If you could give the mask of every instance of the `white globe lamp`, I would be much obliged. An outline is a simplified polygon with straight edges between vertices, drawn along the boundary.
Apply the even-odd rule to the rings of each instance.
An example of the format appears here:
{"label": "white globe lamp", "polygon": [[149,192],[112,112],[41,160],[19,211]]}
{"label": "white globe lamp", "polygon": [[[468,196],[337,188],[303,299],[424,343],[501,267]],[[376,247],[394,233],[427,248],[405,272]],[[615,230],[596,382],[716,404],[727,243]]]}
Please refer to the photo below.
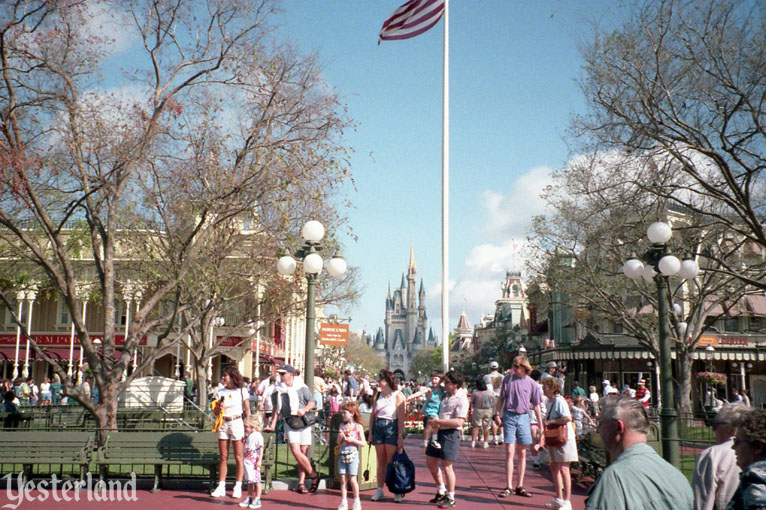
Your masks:
{"label": "white globe lamp", "polygon": [[681,261],[676,257],[672,255],[666,255],[659,260],[658,267],[661,273],[666,276],[672,276],[678,274],[680,270],[681,265]]}
{"label": "white globe lamp", "polygon": [[634,259],[627,260],[623,266],[623,271],[625,275],[629,278],[633,279],[637,279],[641,277],[644,269],[643,263],[639,260],[634,258]]}
{"label": "white globe lamp", "polygon": [[644,266],[642,271],[642,275],[645,281],[648,283],[652,282],[654,277],[656,273],[654,269],[651,265],[647,265],[645,266]]}
{"label": "white globe lamp", "polygon": [[309,253],[303,260],[304,272],[308,274],[319,274],[323,267],[323,260],[319,254],[315,253]]}
{"label": "white globe lamp", "polygon": [[347,268],[347,262],[339,255],[337,254],[332,257],[328,263],[327,269],[329,274],[333,277],[339,277],[344,274]]}
{"label": "white globe lamp", "polygon": [[291,255],[286,255],[277,260],[277,268],[279,273],[283,275],[289,275],[293,274],[296,268],[296,261]]}
{"label": "white globe lamp", "polygon": [[648,240],[654,244],[663,244],[668,242],[672,235],[672,229],[666,222],[655,222],[650,225],[647,230]]}
{"label": "white globe lamp", "polygon": [[695,260],[691,259],[682,260],[679,272],[679,276],[684,279],[690,280],[696,278],[699,272],[699,268],[698,264]]}
{"label": "white globe lamp", "polygon": [[686,336],[687,328],[688,330],[688,324],[685,322],[679,322],[678,327],[679,333],[681,337],[681,340],[684,340]]}
{"label": "white globe lamp", "polygon": [[319,221],[313,220],[306,223],[302,229],[302,236],[305,241],[312,242],[317,242],[321,241],[325,234],[325,230],[322,224]]}

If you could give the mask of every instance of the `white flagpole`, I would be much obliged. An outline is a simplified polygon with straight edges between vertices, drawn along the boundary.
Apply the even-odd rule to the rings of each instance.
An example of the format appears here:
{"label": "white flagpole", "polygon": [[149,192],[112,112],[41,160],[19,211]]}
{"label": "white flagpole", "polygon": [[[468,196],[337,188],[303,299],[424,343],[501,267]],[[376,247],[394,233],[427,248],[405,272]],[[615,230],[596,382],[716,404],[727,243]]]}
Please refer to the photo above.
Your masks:
{"label": "white flagpole", "polygon": [[443,98],[442,153],[442,292],[441,299],[443,372],[449,371],[449,259],[448,255],[449,249],[449,0],[444,0],[444,9],[443,76]]}

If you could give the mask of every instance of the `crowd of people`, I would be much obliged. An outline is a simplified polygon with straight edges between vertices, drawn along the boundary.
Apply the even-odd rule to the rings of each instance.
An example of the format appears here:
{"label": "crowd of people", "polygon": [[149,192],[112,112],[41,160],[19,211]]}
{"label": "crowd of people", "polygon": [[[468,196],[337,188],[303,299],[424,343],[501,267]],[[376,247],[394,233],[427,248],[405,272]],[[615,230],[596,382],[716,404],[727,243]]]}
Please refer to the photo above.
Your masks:
{"label": "crowd of people", "polygon": [[[298,493],[316,492],[320,479],[306,452],[312,440],[312,423],[339,413],[342,417],[338,437],[338,469],[343,481],[339,510],[348,510],[346,482],[351,486],[352,510],[361,510],[358,481],[359,448],[372,444],[377,458],[377,489],[370,500],[379,501],[387,497],[384,485],[387,464],[404,445],[406,407],[418,403],[422,413],[426,467],[437,488],[430,502],[444,509],[456,506],[455,468],[466,424],[470,423],[470,447],[488,448],[493,444],[502,444],[505,470],[504,484],[497,497],[531,497],[524,485],[528,457],[535,468],[548,463],[554,488],[546,508],[571,510],[571,463],[578,461],[578,440],[590,428],[597,432],[612,462],[587,492],[586,508],[590,510],[630,508],[749,510],[766,508],[766,411],[751,409],[740,402],[725,405],[712,423],[719,444],[704,451],[698,459],[692,484],[646,443],[650,427],[648,408],[650,396],[642,379],[637,388],[618,391],[605,379],[600,394],[591,386],[588,392],[575,381],[565,394],[563,373],[554,362],[534,371],[527,358],[519,355],[505,374],[495,361],[490,364],[490,373],[468,382],[457,372],[433,373],[426,385],[416,387],[400,382],[392,372],[383,369],[374,381],[347,372],[336,382],[316,372],[313,391],[304,384],[298,370],[288,365],[278,368],[276,375],[249,384],[249,391],[239,389],[239,403],[252,398],[256,415],[262,417],[265,431],[276,431],[279,417],[284,420],[284,436],[298,465]],[[244,448],[233,445],[238,468],[233,496],[241,497],[243,475],[249,484],[260,477],[244,467],[244,459],[261,459],[262,451],[251,451],[247,444],[263,445],[262,438],[251,442],[249,434],[260,434],[260,425],[250,429],[230,425],[219,430],[224,465],[229,444],[245,438]],[[213,395],[218,401],[229,402],[237,390],[237,378],[230,373]],[[241,506],[260,507],[259,488],[251,489]],[[224,421],[251,407],[225,405]],[[225,467],[221,467],[221,481],[212,496],[225,496]],[[365,430],[362,414],[370,414],[369,427]],[[405,500],[401,494],[392,495],[395,503]]]}

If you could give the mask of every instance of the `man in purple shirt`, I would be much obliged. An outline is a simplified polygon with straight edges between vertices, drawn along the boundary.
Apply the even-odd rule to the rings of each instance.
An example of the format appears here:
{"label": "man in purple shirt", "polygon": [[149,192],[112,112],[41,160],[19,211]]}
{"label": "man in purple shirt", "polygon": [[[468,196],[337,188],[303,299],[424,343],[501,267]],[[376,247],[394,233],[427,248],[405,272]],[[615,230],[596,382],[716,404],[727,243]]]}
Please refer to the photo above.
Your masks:
{"label": "man in purple shirt", "polygon": [[[526,453],[528,446],[533,443],[529,417],[529,411],[533,410],[539,423],[543,423],[540,407],[542,396],[539,386],[529,375],[532,370],[531,366],[526,356],[518,356],[513,360],[512,373],[505,376],[502,383],[500,395],[497,402],[494,420],[498,426],[503,425],[505,447],[506,487],[498,496],[507,497],[514,494],[525,497],[532,497],[523,486],[526,464]],[[518,461],[518,484],[512,490],[513,468],[513,454],[514,444]],[[540,448],[543,443],[543,437],[541,433]]]}

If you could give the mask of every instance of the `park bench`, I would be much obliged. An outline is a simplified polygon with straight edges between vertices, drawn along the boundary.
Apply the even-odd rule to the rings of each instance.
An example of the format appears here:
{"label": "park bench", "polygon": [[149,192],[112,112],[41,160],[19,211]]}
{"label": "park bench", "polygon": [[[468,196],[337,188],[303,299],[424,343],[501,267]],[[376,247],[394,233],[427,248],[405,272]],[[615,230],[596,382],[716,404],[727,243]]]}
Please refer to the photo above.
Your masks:
{"label": "park bench", "polygon": [[[164,466],[172,465],[199,466],[206,467],[209,471],[211,487],[215,484],[219,458],[218,440],[216,435],[208,431],[196,432],[173,431],[169,432],[118,432],[108,434],[103,444],[98,450],[96,456],[100,482],[106,481],[109,466],[128,465],[154,465],[154,483],[152,491],[159,491],[162,487],[162,471]],[[264,482],[264,490],[266,494],[271,488],[275,458],[273,434],[264,434],[265,448],[262,464],[262,478]],[[229,452],[229,462],[233,461],[233,451]]]}
{"label": "park bench", "polygon": [[590,476],[594,481],[610,463],[606,450],[604,449],[600,435],[596,431],[592,431],[582,436],[578,443],[578,461],[574,467],[574,476],[575,482],[579,482],[587,476]]}
{"label": "park bench", "polygon": [[0,464],[12,465],[17,464],[22,465],[22,479],[24,483],[32,474],[32,466],[44,464],[75,465],[79,467],[80,482],[83,480],[87,471],[93,444],[94,434],[87,432],[56,432],[36,430],[32,431],[3,431],[3,446],[0,452]]}

